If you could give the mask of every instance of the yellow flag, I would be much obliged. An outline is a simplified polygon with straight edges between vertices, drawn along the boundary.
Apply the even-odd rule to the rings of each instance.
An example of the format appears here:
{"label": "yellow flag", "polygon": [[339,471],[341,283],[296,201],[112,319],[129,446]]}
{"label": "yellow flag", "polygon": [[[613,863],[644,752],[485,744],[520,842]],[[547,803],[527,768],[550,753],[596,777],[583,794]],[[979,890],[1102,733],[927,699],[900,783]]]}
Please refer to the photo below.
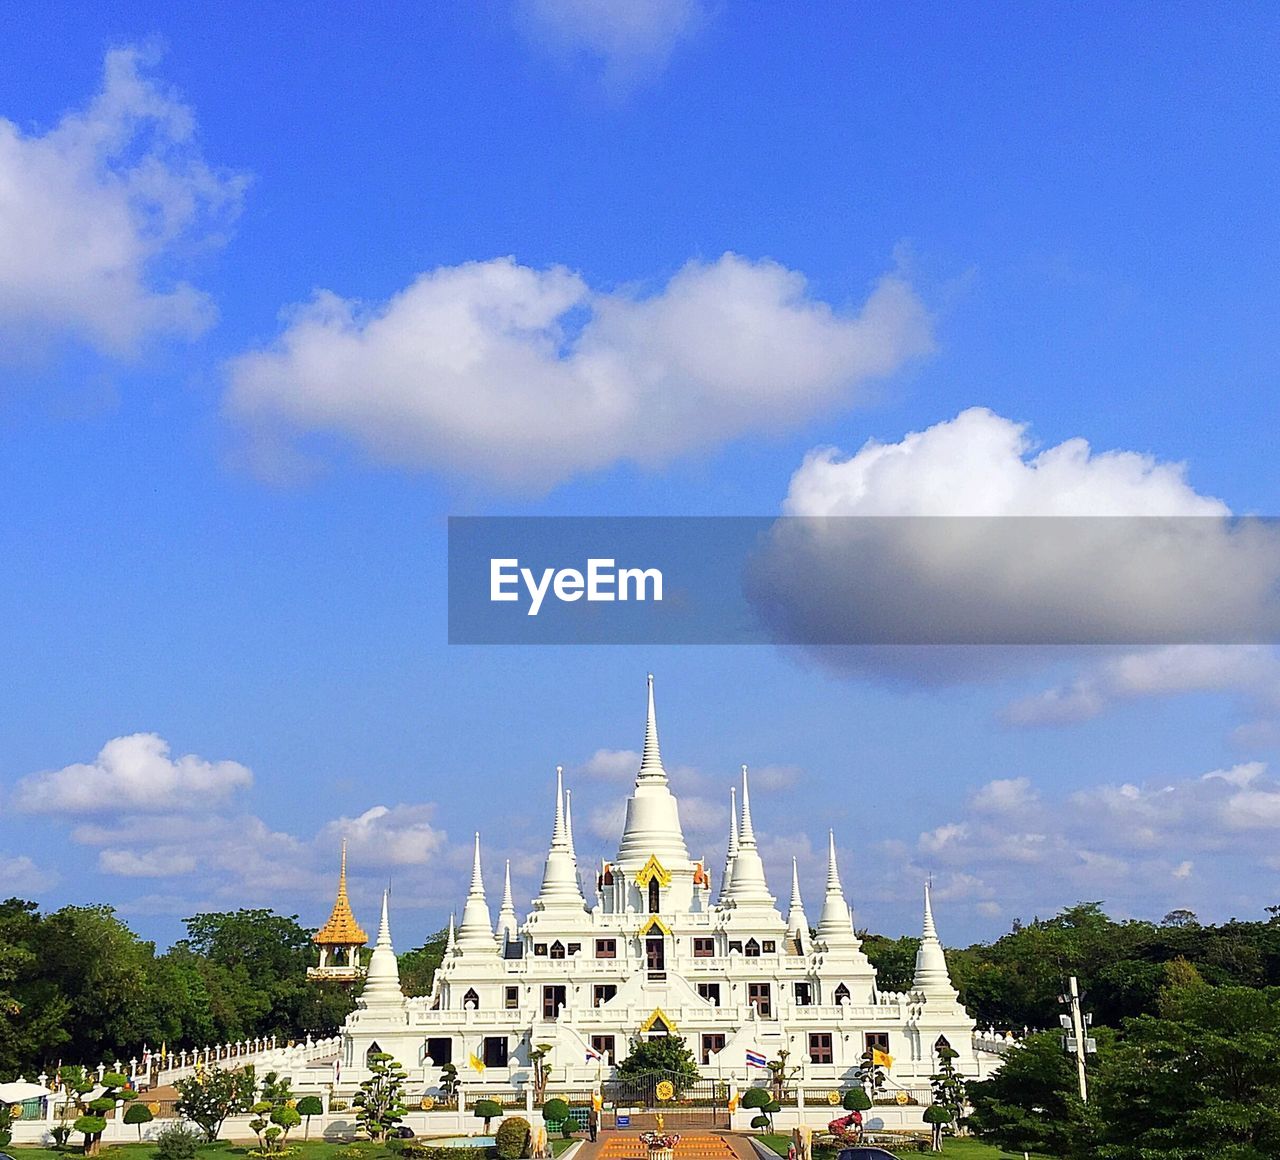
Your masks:
{"label": "yellow flag", "polygon": [[478,1054],[471,1052],[469,1061],[472,1069],[479,1073],[483,1073],[485,1069],[485,1064]]}
{"label": "yellow flag", "polygon": [[882,1066],[887,1069],[891,1069],[893,1064],[893,1057],[887,1053],[875,1047],[872,1053],[872,1061],[873,1065]]}

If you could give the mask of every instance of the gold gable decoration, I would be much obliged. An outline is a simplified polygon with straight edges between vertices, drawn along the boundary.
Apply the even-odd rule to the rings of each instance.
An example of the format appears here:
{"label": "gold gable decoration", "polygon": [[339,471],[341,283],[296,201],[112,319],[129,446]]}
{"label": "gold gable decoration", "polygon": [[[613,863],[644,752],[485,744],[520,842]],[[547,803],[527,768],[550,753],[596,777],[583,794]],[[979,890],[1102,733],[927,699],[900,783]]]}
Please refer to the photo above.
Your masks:
{"label": "gold gable decoration", "polygon": [[655,855],[651,855],[645,865],[637,874],[635,878],[636,884],[641,887],[646,887],[651,879],[656,879],[661,887],[665,888],[670,886],[672,879],[671,873],[663,867]]}
{"label": "gold gable decoration", "polygon": [[672,930],[656,915],[651,915],[648,920],[640,929],[638,933],[640,938],[649,934],[655,927],[664,935],[668,937],[672,937]]}
{"label": "gold gable decoration", "polygon": [[659,1023],[668,1033],[675,1034],[677,1030],[676,1025],[660,1007],[654,1009],[650,1016],[640,1025],[640,1033],[652,1032]]}

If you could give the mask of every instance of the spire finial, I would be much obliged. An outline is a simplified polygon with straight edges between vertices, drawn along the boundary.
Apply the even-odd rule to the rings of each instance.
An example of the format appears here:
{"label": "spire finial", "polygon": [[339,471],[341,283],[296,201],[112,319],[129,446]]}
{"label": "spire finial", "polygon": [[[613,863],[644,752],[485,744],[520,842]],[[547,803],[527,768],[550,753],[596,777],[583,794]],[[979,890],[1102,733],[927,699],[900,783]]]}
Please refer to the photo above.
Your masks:
{"label": "spire finial", "polygon": [[451,953],[455,948],[455,912],[451,911],[449,921],[448,931],[445,952],[447,954]]}
{"label": "spire finial", "polygon": [[566,788],[564,792],[565,801],[564,814],[564,824],[567,847],[570,855],[576,859],[576,851],[574,846],[571,804],[571,790]]}
{"label": "spire finial", "polygon": [[943,948],[935,928],[931,905],[931,880],[927,878],[924,887],[924,910],[921,941],[917,952],[913,982],[913,988],[932,998],[954,1000],[957,994],[951,982]]}
{"label": "spire finial", "polygon": [[742,793],[741,822],[738,843],[740,848],[747,845],[754,847],[756,843],[751,815],[748,779],[748,766],[744,763],[741,767],[742,777]]}
{"label": "spire finial", "polygon": [[567,848],[568,842],[565,824],[563,776],[563,765],[556,765],[556,797],[552,841],[552,848]]}
{"label": "spire finial", "polygon": [[474,837],[474,846],[472,876],[468,895],[484,898],[484,893],[481,864],[480,843],[480,833],[476,831]]}
{"label": "spire finial", "polygon": [[382,905],[379,930],[375,946],[390,948],[391,944],[389,921],[389,888],[384,890],[382,898]]}
{"label": "spire finial", "polygon": [[834,836],[834,829],[829,829],[829,852],[827,882],[827,892],[842,891],[839,875]]}
{"label": "spire finial", "polygon": [[926,878],[924,889],[924,910],[922,934],[925,939],[938,939],[931,906],[931,875]]}
{"label": "spire finial", "polygon": [[345,894],[347,889],[347,838],[343,836],[341,844],[339,894]]}
{"label": "spire finial", "polygon": [[637,779],[638,783],[648,779],[661,779],[665,785],[666,776],[661,757],[658,736],[654,695],[654,676],[650,672],[647,676],[647,712],[645,733],[640,770]]}

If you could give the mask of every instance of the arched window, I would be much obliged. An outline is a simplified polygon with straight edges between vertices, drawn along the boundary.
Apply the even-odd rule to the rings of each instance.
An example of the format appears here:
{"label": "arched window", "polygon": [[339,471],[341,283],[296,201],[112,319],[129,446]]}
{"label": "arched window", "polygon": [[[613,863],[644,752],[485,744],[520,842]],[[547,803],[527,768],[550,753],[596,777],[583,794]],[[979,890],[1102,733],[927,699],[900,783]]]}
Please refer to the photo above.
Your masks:
{"label": "arched window", "polygon": [[375,1040],[369,1047],[366,1053],[365,1060],[367,1067],[371,1065],[373,1056],[377,1054],[381,1054],[382,1050],[379,1044]]}
{"label": "arched window", "polygon": [[753,937],[746,942],[744,949],[744,957],[760,957],[760,945]]}
{"label": "arched window", "polygon": [[659,884],[656,877],[649,880],[648,887],[648,913],[655,914],[659,913],[660,907],[660,897]]}
{"label": "arched window", "polygon": [[846,1003],[850,1001],[850,992],[848,987],[842,982],[835,990],[834,995],[836,1004]]}
{"label": "arched window", "polygon": [[563,960],[566,956],[565,945],[557,939],[550,945],[549,952],[550,959],[556,959]]}
{"label": "arched window", "polygon": [[463,1007],[467,1009],[479,1009],[479,999],[478,994],[473,988],[469,988],[465,993],[463,997]]}
{"label": "arched window", "polygon": [[944,1050],[951,1051],[951,1045],[949,1041],[944,1035],[940,1035],[933,1045],[934,1053],[940,1055]]}

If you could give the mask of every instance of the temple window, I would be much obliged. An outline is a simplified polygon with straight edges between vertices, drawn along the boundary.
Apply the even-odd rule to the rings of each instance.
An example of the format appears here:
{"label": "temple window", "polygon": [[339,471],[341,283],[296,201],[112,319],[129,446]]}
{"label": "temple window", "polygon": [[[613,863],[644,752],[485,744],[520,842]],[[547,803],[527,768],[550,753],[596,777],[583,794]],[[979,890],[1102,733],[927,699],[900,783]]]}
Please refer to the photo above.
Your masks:
{"label": "temple window", "polygon": [[598,959],[612,959],[616,957],[616,940],[611,938],[601,938],[595,940],[595,957]]}
{"label": "temple window", "polygon": [[534,943],[534,955],[543,957],[547,956],[548,948],[546,943]]}
{"label": "temple window", "polygon": [[794,984],[795,996],[795,1002],[797,1006],[807,1006],[812,1004],[813,1000],[813,993],[812,984],[808,982],[798,982]]}
{"label": "temple window", "polygon": [[370,1066],[373,1061],[372,1057],[377,1054],[382,1054],[382,1049],[379,1044],[375,1041],[367,1049],[365,1058],[366,1066]]}
{"label": "temple window", "polygon": [[744,950],[745,957],[759,957],[761,952],[759,943],[753,938],[746,942]]}
{"label": "temple window", "polygon": [[714,938],[708,937],[695,937],[693,940],[693,953],[695,957],[714,957]]}
{"label": "temple window", "polygon": [[748,988],[748,1002],[755,1007],[759,1016],[763,1018],[772,1018],[771,984],[767,983],[749,983]]}
{"label": "temple window", "polygon": [[650,914],[657,914],[660,910],[660,891],[659,884],[656,877],[650,879],[648,886],[648,910]]}
{"label": "temple window", "polygon": [[566,952],[564,944],[557,940],[550,945],[549,952],[549,957],[554,960],[563,960],[566,956]]}
{"label": "temple window", "polygon": [[592,1049],[600,1054],[608,1057],[611,1062],[615,1059],[615,1037],[611,1035],[592,1035],[590,1041]]}
{"label": "temple window", "polygon": [[829,1064],[833,1061],[832,1044],[832,1035],[828,1033],[810,1033],[808,1037],[808,1050],[810,1062],[816,1064]]}
{"label": "temple window", "polygon": [[850,992],[848,987],[842,982],[836,989],[834,993],[835,1001],[837,1005],[850,1002]]}
{"label": "temple window", "polygon": [[951,1045],[949,1041],[944,1035],[940,1035],[933,1045],[934,1054],[940,1054],[945,1050],[951,1050]]}
{"label": "temple window", "polygon": [[484,1037],[482,1050],[483,1060],[486,1067],[506,1067],[508,1063],[508,1041],[505,1036]]}
{"label": "temple window", "polygon": [[762,943],[762,952],[766,954],[776,953],[776,942],[773,940],[764,940]]}
{"label": "temple window", "polygon": [[553,1021],[558,1018],[559,1011],[566,1003],[566,987],[562,985],[551,985],[542,987],[543,1003],[543,1016],[545,1020]]}
{"label": "temple window", "polygon": [[879,1051],[889,1054],[889,1036],[887,1032],[866,1032],[864,1036],[864,1053],[869,1053],[873,1051]]}
{"label": "temple window", "polygon": [[479,1009],[479,999],[478,994],[474,988],[470,988],[465,993],[463,997],[463,1005],[464,1009]]}
{"label": "temple window", "polygon": [[452,1045],[453,1041],[451,1037],[432,1038],[426,1039],[426,1053],[436,1067],[441,1067],[452,1062]]}
{"label": "temple window", "polygon": [[504,1004],[506,1009],[517,1009],[519,1006],[519,990],[518,986],[506,986],[504,993]]}
{"label": "temple window", "polygon": [[720,1005],[720,983],[697,983],[697,990],[700,997],[716,1006]]}
{"label": "temple window", "polygon": [[735,952],[742,953],[743,949],[743,945],[741,941],[730,941],[728,944],[728,951],[731,953]]}
{"label": "temple window", "polygon": [[614,998],[617,992],[617,984],[598,984],[593,986],[593,1006],[598,1007],[606,1003]]}
{"label": "temple window", "polygon": [[701,1039],[701,1064],[710,1065],[710,1055],[718,1053],[723,1050],[727,1037],[723,1034],[702,1034]]}

